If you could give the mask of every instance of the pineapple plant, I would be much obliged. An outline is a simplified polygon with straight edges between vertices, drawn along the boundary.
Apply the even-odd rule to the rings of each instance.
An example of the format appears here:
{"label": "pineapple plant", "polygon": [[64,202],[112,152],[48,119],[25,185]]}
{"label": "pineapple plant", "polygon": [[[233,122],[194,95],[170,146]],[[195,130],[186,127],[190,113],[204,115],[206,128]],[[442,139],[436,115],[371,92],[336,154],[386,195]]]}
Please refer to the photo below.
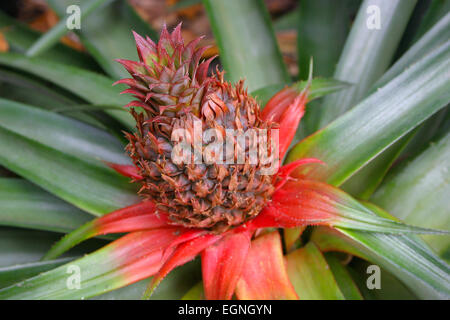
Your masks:
{"label": "pineapple plant", "polygon": [[[272,24],[264,3],[258,0],[203,0],[218,47],[222,69],[210,67],[216,56],[205,58],[206,48],[200,45],[201,39],[184,42],[181,23],[171,30],[165,25],[159,35],[140,19],[128,1],[84,1],[78,1],[83,23],[77,33],[88,53],[73,50],[57,42],[67,30],[65,19],[45,34],[38,35],[2,12],[0,22],[10,50],[0,55],[1,94],[0,105],[0,216],[2,244],[0,248],[0,299],[182,299],[448,299],[450,292],[448,257],[448,120],[450,52],[448,38],[448,2],[433,1],[427,6],[415,1],[344,1],[336,8],[336,2],[300,0],[296,9]],[[289,76],[273,32],[287,26],[297,28],[299,77]],[[371,265],[381,270],[381,288],[368,288],[365,277]],[[47,1],[62,18],[73,1]],[[239,143],[239,133],[258,132],[258,139],[245,137]],[[252,147],[268,157],[253,157]],[[207,131],[216,133],[214,140],[205,137]],[[341,13],[327,22],[327,15]],[[325,33],[318,42],[318,30]]]}

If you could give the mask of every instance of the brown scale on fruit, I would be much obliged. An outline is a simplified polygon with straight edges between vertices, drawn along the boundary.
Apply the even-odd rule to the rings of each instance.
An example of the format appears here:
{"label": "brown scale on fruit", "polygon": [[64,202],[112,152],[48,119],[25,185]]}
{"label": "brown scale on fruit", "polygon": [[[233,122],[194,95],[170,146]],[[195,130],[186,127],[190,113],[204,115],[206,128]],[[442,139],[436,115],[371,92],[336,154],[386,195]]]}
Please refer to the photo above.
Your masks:
{"label": "brown scale on fruit", "polygon": [[[194,130],[194,122],[200,123],[202,132],[214,128],[224,135],[228,128],[242,133],[249,129],[272,129],[276,124],[261,121],[259,114],[259,107],[255,100],[247,94],[242,81],[233,86],[224,80],[221,71],[212,77],[206,76],[211,59],[200,63],[200,57],[206,48],[195,48],[199,40],[195,40],[185,46],[178,26],[170,35],[164,27],[157,45],[148,38],[144,39],[135,33],[140,61],[120,61],[134,78],[118,81],[131,87],[124,92],[133,94],[138,99],[127,106],[140,107],[139,111],[132,108],[131,112],[136,120],[136,130],[135,134],[126,133],[129,140],[127,150],[142,177],[140,194],[154,201],[161,209],[166,211],[174,224],[190,227],[199,227],[221,232],[238,225],[256,216],[270,198],[274,190],[272,175],[260,175],[261,163],[251,164],[248,142],[245,146],[243,164],[236,164],[236,160],[239,144],[235,143],[233,152],[234,164],[217,164],[217,161],[194,163],[194,154],[188,162],[172,161],[172,151],[181,142],[193,144]],[[173,130],[183,129],[190,133],[191,140],[173,141],[172,136]],[[203,151],[208,147],[209,143],[218,142],[213,139],[202,143]],[[227,150],[223,144],[223,160],[227,157]],[[257,148],[258,140],[254,140]]]}

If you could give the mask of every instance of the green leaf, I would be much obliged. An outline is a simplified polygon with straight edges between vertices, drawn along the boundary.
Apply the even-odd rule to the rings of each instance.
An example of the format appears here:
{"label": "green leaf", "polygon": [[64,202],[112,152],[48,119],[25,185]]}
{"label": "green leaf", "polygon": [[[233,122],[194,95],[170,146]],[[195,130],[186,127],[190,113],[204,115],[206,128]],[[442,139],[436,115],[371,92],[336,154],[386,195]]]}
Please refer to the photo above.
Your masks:
{"label": "green leaf", "polygon": [[[341,229],[339,231],[321,227],[315,230],[312,237],[312,241],[319,247],[321,251],[336,251],[347,252],[372,262],[389,271],[398,278],[419,297],[423,299],[447,299],[450,295],[450,270],[449,266],[429,249],[424,242],[417,237],[412,235],[393,235]],[[386,217],[384,212],[377,211],[377,213]]]}
{"label": "green leaf", "polygon": [[414,37],[421,23],[423,18],[429,7],[430,1],[428,0],[426,1],[417,1],[417,2],[411,15],[400,42],[399,43],[396,51],[392,61],[398,60],[413,43]]}
{"label": "green leaf", "polygon": [[337,284],[323,255],[314,244],[310,242],[306,246],[291,253],[286,256],[286,266],[289,277],[300,299],[307,300],[344,300],[344,297]]}
{"label": "green leaf", "polygon": [[[24,88],[24,90],[20,92],[24,93],[28,91],[30,94],[16,97],[16,99],[20,99],[28,101],[32,105],[44,108],[51,108],[52,105],[67,105],[80,103],[79,102],[76,97],[70,97],[70,94],[56,88],[51,88],[43,82],[36,79],[32,76],[21,73],[3,69],[0,69],[0,76],[2,92],[2,97],[6,98],[8,94],[7,89],[11,89],[11,87],[16,87]],[[4,88],[6,83],[12,85]],[[40,94],[32,94],[40,91]],[[36,101],[35,103],[31,103],[31,101]],[[20,100],[18,102],[26,102]]]}
{"label": "green leaf", "polygon": [[406,158],[410,159],[416,156],[428,147],[430,143],[436,142],[442,135],[448,132],[450,121],[450,105],[448,105],[435,114],[418,128],[411,140],[407,145],[400,156]]}
{"label": "green leaf", "polygon": [[[368,90],[389,66],[399,43],[410,16],[417,1],[387,0],[365,0],[361,6],[346,42],[333,77],[340,80],[355,84],[350,89],[327,97],[320,109],[321,116],[315,129],[321,128],[352,107],[363,98]],[[379,29],[375,24],[373,28],[369,28],[367,24],[373,21],[376,25],[377,12],[380,24]],[[374,6],[380,10],[375,12],[367,11],[370,6]]]}
{"label": "green leaf", "polygon": [[[39,58],[28,58],[20,54],[4,53],[0,55],[0,65],[16,69],[27,72],[53,83],[63,88],[93,104],[106,105],[123,106],[131,101],[129,97],[119,94],[125,88],[120,85],[112,87],[113,80],[102,75],[93,72],[62,64],[57,63]],[[134,125],[135,121],[129,113],[118,110],[110,109],[112,110],[105,110],[106,113],[125,124],[131,129]]]}
{"label": "green leaf", "polygon": [[362,200],[368,200],[372,194],[383,180],[383,179],[390,168],[410,141],[417,130],[414,130],[397,141],[388,148],[378,155],[342,185],[341,188],[355,197]]}
{"label": "green leaf", "polygon": [[[4,70],[0,70],[0,97],[20,102],[36,107],[47,109],[51,109],[58,105],[64,105],[69,107],[81,102],[81,99],[71,96],[71,94],[61,89],[53,87],[53,88],[29,75],[24,75],[17,72]],[[104,126],[91,115],[89,114],[77,112],[75,113],[72,112],[69,116],[73,118],[104,129]]]}
{"label": "green leaf", "polygon": [[204,282],[200,281],[191,288],[181,299],[182,300],[204,300],[204,290],[203,283]]}
{"label": "green leaf", "polygon": [[[9,267],[13,267],[17,265],[32,263],[37,262],[46,252],[51,245],[60,238],[59,234],[34,230],[19,229],[14,228],[0,227],[0,239],[2,240],[0,248],[0,268]],[[74,257],[84,255],[85,253],[96,249],[105,244],[103,240],[94,239],[84,243],[66,254],[61,258]]]}
{"label": "green leaf", "polygon": [[[311,101],[332,93],[349,87],[350,84],[340,81],[334,79],[322,78],[314,78],[310,83],[310,87],[309,91],[308,100]],[[276,84],[256,90],[251,93],[258,101],[263,108],[266,104],[274,95],[286,86],[281,84]],[[300,81],[293,83],[290,87],[294,89],[300,93],[305,87],[308,83],[308,81]]]}
{"label": "green leaf", "polygon": [[418,30],[415,36],[416,39],[420,38],[424,34],[438,21],[450,11],[450,2],[447,0],[431,0],[431,3],[430,7],[422,20]]}
{"label": "green leaf", "polygon": [[317,226],[316,228],[315,226],[311,235],[310,241],[314,243],[321,251],[326,253],[331,252],[338,252],[347,253],[365,260],[369,260],[369,256],[365,253],[363,248],[350,241],[350,239],[345,236],[339,231],[333,228],[322,226]]}
{"label": "green leaf", "polygon": [[355,231],[343,230],[343,233],[366,248],[371,260],[390,271],[415,293],[419,297],[425,299],[448,299],[450,296],[450,270],[448,265],[433,253],[423,243],[418,241],[415,237],[403,235],[395,236],[386,234],[368,233]]}
{"label": "green leaf", "polygon": [[300,142],[288,155],[288,161],[306,157],[315,157],[325,162],[327,166],[310,166],[308,175],[338,186],[344,182],[377,155],[400,138],[447,104],[450,100],[450,93],[448,89],[450,82],[448,75],[450,68],[450,41],[435,50],[395,78],[382,88],[371,95],[351,110],[336,120],[324,129]]}
{"label": "green leaf", "polygon": [[[57,43],[62,37],[70,31],[67,26],[67,19],[62,19],[51,29],[44,34],[27,50],[26,55],[31,57],[39,55],[47,50]],[[80,8],[80,22],[82,19],[84,24],[86,18],[95,10],[100,6],[110,0],[92,0],[94,1],[85,2]]]}
{"label": "green leaf", "polygon": [[352,261],[347,269],[348,269],[356,283],[358,284],[359,288],[365,299],[372,300],[418,300],[418,297],[413,294],[405,285],[394,276],[384,269],[380,267],[380,289],[369,289],[367,285],[368,280],[373,271],[368,274],[368,268],[372,263],[358,259],[352,259]]}
{"label": "green leaf", "polygon": [[246,84],[250,92],[273,84],[285,84],[289,82],[289,77],[276,41],[268,12],[262,0],[203,0],[220,52],[220,58],[225,70],[227,71],[226,75],[230,81],[235,82],[246,77]]}
{"label": "green leaf", "polygon": [[93,218],[88,214],[55,197],[27,181],[21,179],[7,178],[0,178],[0,225],[11,226],[60,232],[70,232]]}
{"label": "green leaf", "polygon": [[0,164],[74,205],[95,215],[101,215],[114,210],[138,202],[135,187],[130,184],[128,179],[124,178],[108,168],[83,161],[77,158],[36,142],[0,127]]}
{"label": "green leaf", "polygon": [[288,228],[283,229],[283,239],[284,247],[286,252],[289,252],[300,247],[302,242],[301,236],[304,231],[305,231],[306,227],[307,226],[298,226],[300,227]]}
{"label": "green leaf", "polygon": [[6,267],[0,267],[0,288],[6,287],[23,280],[34,276],[46,271],[53,269],[74,259],[75,258],[70,257],[68,258],[64,258],[48,261],[43,261],[28,263]]}
{"label": "green leaf", "polygon": [[[400,170],[382,185],[372,197],[373,202],[384,208],[397,217],[408,223],[419,224],[425,227],[450,229],[450,218],[448,209],[450,206],[450,200],[448,196],[450,192],[450,132],[438,141],[438,143],[432,144],[417,157]],[[424,238],[439,254],[443,254],[450,246],[450,241],[449,237],[442,237],[424,236]]]}
{"label": "green leaf", "polygon": [[[394,235],[360,231],[341,228],[334,229],[319,227],[313,233],[311,240],[323,251],[340,251],[352,254],[375,263],[389,271],[404,283],[414,294],[423,299],[448,299],[450,295],[450,267],[445,262],[432,252],[426,244],[416,235]],[[378,207],[369,203],[364,204],[372,212],[381,217],[393,220],[397,220]]]}
{"label": "green leaf", "polygon": [[[156,40],[157,38],[155,31],[151,29],[149,25],[143,22],[139,16],[133,12],[134,9],[125,1],[109,1],[82,21],[82,27],[78,33],[83,44],[105,71],[108,74],[114,79],[127,78],[130,76],[123,67],[113,60],[120,58],[124,59],[137,60],[136,46],[131,31],[134,30],[139,33],[146,34]],[[66,13],[66,8],[70,5],[79,5],[83,8],[90,0],[51,0],[49,3],[59,16],[63,17]]]}
{"label": "green leaf", "polygon": [[[23,53],[25,53],[30,46],[39,38],[41,34],[29,28],[24,24],[10,17],[1,11],[0,12],[0,28],[12,51]],[[74,66],[91,70],[99,70],[98,66],[93,59],[86,54],[75,50],[69,47],[59,43],[58,43],[43,54],[42,53],[42,58],[56,62],[72,65]]]}
{"label": "green leaf", "polygon": [[306,80],[308,77],[310,60],[312,56],[315,63],[314,71],[315,75],[323,77],[329,77],[333,76],[334,71],[345,42],[348,33],[350,29],[352,16],[356,12],[361,0],[343,0],[339,1],[329,0],[303,0],[299,3],[297,16],[298,24],[298,53],[299,75],[300,79]]}
{"label": "green leaf", "polygon": [[363,298],[357,286],[353,280],[346,266],[344,266],[335,253],[328,253],[324,255],[324,256],[339,287],[346,300],[362,300]]}
{"label": "green leaf", "polygon": [[[389,147],[370,162],[343,185],[343,188],[355,196],[364,199],[368,199],[382,180],[391,165],[412,139],[424,139],[429,136],[430,129],[436,128],[441,118],[433,116],[423,124],[424,128],[419,131],[413,131]],[[450,13],[444,17],[431,29],[396,62],[371,89],[371,92],[375,92],[379,88],[385,85],[413,63],[447,41],[450,36]]]}
{"label": "green leaf", "polygon": [[111,109],[120,110],[125,112],[126,110],[121,107],[108,105],[104,105],[84,104],[80,104],[78,105],[66,107],[54,107],[50,110],[56,113],[64,113],[81,111],[92,110],[104,110]]}
{"label": "green leaf", "polygon": [[[301,0],[297,10],[298,16],[298,38],[297,45],[299,73],[300,79],[307,79],[309,71],[309,65],[311,57],[314,59],[314,75],[322,77],[332,77],[352,23],[352,19],[356,13],[362,0],[343,0],[339,1],[329,0]],[[296,138],[300,140],[316,131],[316,125],[320,116],[320,107],[323,99],[318,101],[310,102],[303,118],[302,123],[297,133]]]}
{"label": "green leaf", "polygon": [[77,158],[88,161],[92,161],[98,165],[102,165],[100,161],[106,161],[123,164],[130,164],[129,158],[125,153],[123,144],[114,137],[102,130],[83,123],[60,115],[52,112],[42,110],[8,100],[0,99],[0,126],[22,136],[26,137],[41,144],[52,148]]}
{"label": "green leaf", "polygon": [[[369,261],[375,262],[393,274],[398,278],[419,297],[425,299],[444,299],[450,297],[450,267],[430,250],[428,246],[418,237],[414,235],[392,235],[376,233],[370,233],[338,228],[341,233],[351,239],[351,243],[367,255]],[[378,207],[372,204],[366,202],[365,206],[380,217],[395,219]]]}
{"label": "green leaf", "polygon": [[438,47],[447,42],[450,37],[450,12],[441,19],[424,35],[398,60],[389,69],[373,86],[371,90],[373,92],[386,84],[415,62]]}

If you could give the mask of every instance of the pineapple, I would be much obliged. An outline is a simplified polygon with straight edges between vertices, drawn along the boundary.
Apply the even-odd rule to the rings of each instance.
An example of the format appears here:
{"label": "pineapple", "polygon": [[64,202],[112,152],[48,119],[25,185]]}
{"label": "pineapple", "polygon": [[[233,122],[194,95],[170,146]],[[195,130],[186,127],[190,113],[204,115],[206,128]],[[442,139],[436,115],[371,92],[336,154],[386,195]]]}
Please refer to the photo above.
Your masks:
{"label": "pineapple", "polygon": [[[126,134],[129,141],[127,149],[141,177],[140,182],[142,186],[140,194],[154,201],[158,207],[169,213],[172,223],[189,227],[197,227],[220,231],[225,231],[230,227],[239,225],[254,217],[259,213],[274,191],[272,176],[260,174],[261,163],[251,164],[248,147],[246,147],[243,164],[237,164],[237,157],[233,157],[231,164],[221,164],[216,161],[205,162],[205,157],[199,161],[195,159],[187,159],[187,163],[173,163],[173,150],[186,141],[173,141],[173,130],[183,130],[190,133],[192,151],[196,148],[194,141],[195,135],[195,123],[199,123],[201,135],[209,129],[217,130],[221,133],[231,130],[242,132],[254,129],[262,129],[271,130],[274,125],[261,119],[258,103],[245,91],[243,80],[234,86],[224,80],[222,71],[212,78],[207,76],[208,66],[212,59],[200,63],[200,57],[207,47],[195,48],[200,39],[194,40],[185,46],[181,37],[181,25],[178,25],[170,35],[165,27],[157,45],[149,38],[145,39],[135,33],[140,62],[119,60],[125,67],[133,78],[117,81],[131,86],[123,93],[131,93],[139,100],[131,102],[128,106],[142,107],[143,112],[131,111],[137,123],[135,134]],[[237,143],[233,143],[233,155],[239,152]],[[227,153],[222,151],[224,159],[215,159],[226,163]],[[199,141],[201,148],[208,148],[203,141]],[[226,151],[224,135],[221,140]]]}

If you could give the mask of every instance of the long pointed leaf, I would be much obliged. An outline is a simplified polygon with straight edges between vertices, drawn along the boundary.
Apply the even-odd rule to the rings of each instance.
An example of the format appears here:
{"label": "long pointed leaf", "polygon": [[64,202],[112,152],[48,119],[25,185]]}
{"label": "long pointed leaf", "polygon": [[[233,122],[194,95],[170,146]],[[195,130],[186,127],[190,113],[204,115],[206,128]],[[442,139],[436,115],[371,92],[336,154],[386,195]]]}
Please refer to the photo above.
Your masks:
{"label": "long pointed leaf", "polygon": [[450,8],[450,2],[445,0],[431,0],[431,4],[428,10],[422,20],[418,30],[415,36],[417,40],[424,34],[438,21],[445,15],[449,12]]}
{"label": "long pointed leaf", "polygon": [[425,34],[398,60],[389,69],[373,86],[372,91],[374,91],[387,83],[394,78],[410,65],[436,48],[447,42],[450,37],[450,12],[441,19]]}
{"label": "long pointed leaf", "polygon": [[438,257],[424,244],[414,237],[405,235],[397,236],[384,234],[366,233],[356,231],[342,230],[343,233],[351,238],[359,244],[366,248],[368,254],[372,260],[392,273],[397,277],[417,295],[424,299],[448,299],[450,296],[450,270],[448,265]]}
{"label": "long pointed leaf", "polygon": [[[1,65],[27,72],[51,82],[94,104],[104,105],[123,106],[130,102],[130,98],[119,94],[125,87],[116,86],[112,87],[113,80],[102,75],[75,67],[57,63],[38,58],[28,58],[22,55],[10,53],[0,54],[0,65]],[[131,115],[126,112],[113,109],[105,111],[110,115],[130,127],[134,127],[134,120]]]}
{"label": "long pointed leaf", "polygon": [[[38,262],[52,244],[61,236],[54,233],[45,232],[36,230],[29,230],[18,228],[0,227],[0,237],[1,241],[0,246],[0,268],[12,267],[19,265]],[[106,243],[102,240],[94,239],[85,243],[65,254],[62,258],[82,256],[86,253],[97,249]]]}
{"label": "long pointed leaf", "polygon": [[55,260],[41,262],[41,261],[5,267],[0,268],[0,288],[6,287],[23,280],[34,276],[40,273],[53,269],[74,259],[75,258],[63,258]]}
{"label": "long pointed leaf", "polygon": [[[423,132],[413,131],[398,141],[380,154],[361,170],[344,184],[343,188],[359,198],[368,199],[382,180],[392,163],[409,143],[414,136],[426,136]],[[444,43],[450,38],[450,13],[445,16],[400,58],[374,85],[371,90],[373,92],[387,83],[416,61]],[[431,128],[436,127],[441,118],[433,116],[424,123],[426,132]]]}
{"label": "long pointed leaf", "polygon": [[356,12],[361,1],[359,0],[342,0],[338,1],[330,0],[303,0],[299,2],[298,10],[298,51],[299,77],[307,80],[310,58],[313,57],[315,64],[315,75],[323,77],[331,77],[334,71],[349,31],[351,24],[352,15]]}
{"label": "long pointed leaf", "polygon": [[306,246],[293,252],[286,256],[288,275],[300,299],[305,300],[344,300],[344,297],[323,255],[313,243],[308,243]]}
{"label": "long pointed leaf", "polygon": [[0,178],[0,225],[46,230],[46,231],[69,232],[77,228],[91,219],[90,215],[78,209],[44,191],[25,180],[10,178]]}
{"label": "long pointed leaf", "polygon": [[349,300],[362,300],[363,298],[356,284],[352,278],[347,268],[339,259],[335,253],[328,253],[324,255],[327,262],[340,289],[345,298]]}
{"label": "long pointed leaf", "polygon": [[317,179],[326,180],[329,184],[340,185],[378,154],[447,104],[450,100],[450,93],[448,89],[450,82],[448,75],[450,68],[450,41],[432,52],[410,68],[406,70],[378,91],[370,96],[354,108],[336,120],[324,129],[302,141],[289,153],[287,161],[291,161],[299,158],[308,157],[317,158],[325,162],[327,166],[317,166],[309,168],[308,175]]}
{"label": "long pointed leaf", "polygon": [[[446,134],[438,143],[432,145],[416,158],[382,185],[372,197],[372,201],[384,208],[397,217],[408,223],[419,224],[422,226],[436,228],[450,228],[450,217],[449,213],[450,201],[448,197],[450,193],[450,134]],[[426,239],[430,244],[438,253],[443,254],[450,246],[450,241],[449,237],[431,237],[427,236]]]}
{"label": "long pointed leaf", "polygon": [[35,183],[52,193],[74,205],[95,215],[100,215],[136,202],[138,200],[135,189],[126,178],[120,176],[111,169],[92,164],[43,145],[0,127],[0,164]]}
{"label": "long pointed leaf", "polygon": [[[353,16],[355,15],[362,0],[343,0],[339,1],[329,0],[304,0],[299,2],[298,11],[298,39],[297,44],[299,72],[300,79],[306,79],[308,75],[309,64],[312,56],[314,63],[314,75],[322,77],[332,77],[334,73],[340,55],[352,23]],[[320,106],[323,100],[310,103],[306,111],[302,124],[297,133],[299,140],[316,131],[316,125],[320,116]]]}
{"label": "long pointed leaf", "polygon": [[47,146],[77,158],[92,161],[99,163],[100,160],[124,164],[130,163],[129,157],[125,155],[123,144],[114,137],[102,130],[69,118],[47,111],[42,110],[8,100],[0,99],[0,126],[6,129],[33,140]]}
{"label": "long pointed leaf", "polygon": [[356,17],[337,66],[334,78],[355,84],[350,89],[327,97],[320,109],[321,115],[316,129],[321,128],[353,106],[365,95],[367,91],[388,67],[400,41],[401,37],[417,1],[387,0],[365,0],[361,6]]}
{"label": "long pointed leaf", "polygon": [[[398,278],[419,297],[425,299],[448,299],[450,296],[450,269],[448,265],[431,251],[421,239],[413,235],[394,235],[356,231],[356,230],[341,229],[329,232],[324,228],[319,228],[321,234],[312,236],[313,241],[323,251],[341,251],[356,255],[375,263],[386,269]],[[389,217],[387,214],[371,204],[372,211],[383,217]]]}
{"label": "long pointed leaf", "polygon": [[273,84],[285,84],[290,80],[274,35],[269,16],[262,0],[204,0],[204,4],[208,13],[214,34],[220,50],[220,58],[227,72],[227,76],[230,81],[235,82],[245,77],[250,92]]}
{"label": "long pointed leaf", "polygon": [[[126,78],[130,75],[117,63],[114,60],[119,58],[124,59],[137,60],[137,54],[135,45],[131,30],[134,30],[139,33],[150,36],[155,41],[157,36],[154,30],[135,13],[133,8],[128,3],[128,1],[119,1],[109,1],[89,16],[82,20],[82,27],[78,32],[81,40],[84,45],[91,54],[107,73],[114,79]],[[80,5],[81,8],[89,4],[90,0],[52,0],[48,2],[61,18],[66,15],[66,8],[70,5]]]}
{"label": "long pointed leaf", "polygon": [[[35,79],[30,75],[23,75],[18,72],[4,70],[0,70],[0,95],[2,98],[24,103],[34,107],[50,110],[58,105],[64,105],[68,107],[78,104],[83,100],[70,96],[69,92],[63,92],[63,90],[54,90],[58,88],[50,88],[44,83]],[[70,113],[70,117],[98,127],[105,127],[90,115],[83,113],[77,112],[75,113]]]}

